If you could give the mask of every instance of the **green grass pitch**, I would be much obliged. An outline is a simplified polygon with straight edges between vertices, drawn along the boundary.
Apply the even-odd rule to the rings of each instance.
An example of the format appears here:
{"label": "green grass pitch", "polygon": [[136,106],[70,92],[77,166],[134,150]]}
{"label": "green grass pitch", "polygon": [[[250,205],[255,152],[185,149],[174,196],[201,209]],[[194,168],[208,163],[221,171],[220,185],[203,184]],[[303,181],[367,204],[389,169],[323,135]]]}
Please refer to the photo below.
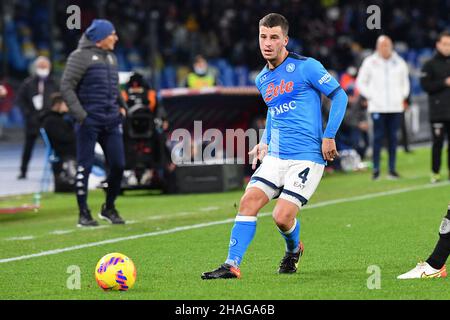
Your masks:
{"label": "green grass pitch", "polygon": [[[0,299],[260,299],[450,299],[449,279],[399,281],[396,276],[411,269],[418,262],[427,258],[438,239],[438,228],[450,198],[450,186],[447,181],[433,185],[429,184],[430,150],[425,148],[415,150],[413,154],[398,153],[398,170],[403,178],[396,181],[387,180],[383,173],[380,181],[372,182],[370,172],[326,175],[309,204],[300,212],[301,238],[305,245],[305,254],[295,275],[278,275],[276,271],[284,249],[284,241],[277,231],[270,215],[274,201],[264,208],[258,222],[257,232],[241,266],[242,280],[201,281],[201,273],[217,267],[226,257],[230,231],[242,190],[218,194],[176,195],[170,196],[139,192],[128,192],[118,200],[117,206],[130,224],[112,227],[102,221],[101,228],[81,229],[75,227],[77,216],[75,196],[47,194],[42,197],[42,209],[37,213],[32,212],[0,216]],[[111,252],[121,252],[133,259],[137,268],[137,283],[129,292],[103,292],[94,281],[94,268],[100,257]],[[79,266],[81,273],[81,290],[71,290],[67,288],[68,266]],[[0,199],[0,207],[32,201],[32,195]],[[91,192],[89,200],[93,212],[98,212],[104,195],[98,191]],[[380,270],[380,289],[369,289],[373,273],[367,273],[371,265]],[[51,250],[70,248],[55,254],[46,254]],[[100,242],[118,238],[116,242]],[[5,262],[10,257],[18,260]]]}

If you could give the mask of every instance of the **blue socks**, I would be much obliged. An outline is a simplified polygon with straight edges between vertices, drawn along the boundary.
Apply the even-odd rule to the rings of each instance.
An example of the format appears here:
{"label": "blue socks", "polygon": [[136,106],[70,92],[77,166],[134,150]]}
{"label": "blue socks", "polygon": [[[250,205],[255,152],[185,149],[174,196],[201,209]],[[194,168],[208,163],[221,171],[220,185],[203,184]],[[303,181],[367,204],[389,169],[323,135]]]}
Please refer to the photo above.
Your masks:
{"label": "blue socks", "polygon": [[254,236],[256,231],[256,227],[257,217],[249,216],[240,216],[239,213],[236,217],[234,226],[231,232],[228,257],[225,263],[226,263],[235,267],[238,268],[247,249]]}
{"label": "blue socks", "polygon": [[296,218],[294,224],[290,230],[284,232],[279,229],[278,229],[281,235],[282,235],[286,242],[286,252],[295,253],[297,253],[299,249],[300,233],[300,224]]}

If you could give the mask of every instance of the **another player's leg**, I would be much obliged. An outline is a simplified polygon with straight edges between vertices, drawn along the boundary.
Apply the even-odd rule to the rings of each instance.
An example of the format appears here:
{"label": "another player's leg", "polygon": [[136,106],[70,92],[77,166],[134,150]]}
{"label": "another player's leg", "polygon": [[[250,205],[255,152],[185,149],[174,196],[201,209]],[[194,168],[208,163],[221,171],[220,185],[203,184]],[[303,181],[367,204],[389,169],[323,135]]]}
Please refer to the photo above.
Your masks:
{"label": "another player's leg", "polygon": [[447,276],[447,272],[445,264],[450,254],[450,206],[449,206],[446,217],[442,221],[439,232],[439,239],[433,252],[428,259],[424,262],[418,263],[417,266],[408,272],[397,277],[399,279],[431,278],[439,278]]}
{"label": "another player's leg", "polygon": [[217,279],[240,278],[240,271],[239,267],[243,257],[256,232],[257,213],[264,205],[268,203],[269,199],[263,191],[255,187],[247,189],[240,201],[239,212],[236,217],[234,225],[231,232],[228,255],[226,261],[218,268],[210,272],[206,272],[202,274],[202,279]]}
{"label": "another player's leg", "polygon": [[102,206],[99,216],[102,219],[114,224],[123,224],[126,222],[120,217],[119,213],[115,207],[115,201],[118,195],[120,194],[122,178],[125,165],[125,158],[124,153],[123,138],[118,126],[117,126],[106,131],[100,138],[100,142],[105,154],[109,168],[109,172],[107,181],[108,185],[106,196],[106,201]]}
{"label": "another player's leg", "polygon": [[322,177],[324,170],[324,165],[310,161],[292,161],[290,166],[285,176],[285,181],[284,186],[273,212],[273,218],[281,234],[286,242],[286,249],[285,254],[280,263],[278,272],[291,274],[297,271],[299,261],[304,251],[303,243],[300,240],[300,223],[296,218],[297,213],[302,206],[306,204],[315,191]]}
{"label": "another player's leg", "polygon": [[96,128],[83,125],[78,128],[76,133],[77,145],[77,171],[75,187],[76,194],[79,211],[79,219],[77,227],[86,227],[97,226],[98,222],[93,219],[87,203],[88,191],[88,181],[94,159],[94,151],[98,133]]}
{"label": "another player's leg", "polygon": [[286,245],[286,252],[280,263],[278,271],[280,273],[294,273],[297,271],[299,260],[302,255],[304,250],[303,245],[300,240],[300,223],[296,218],[298,210],[298,206],[290,201],[283,199],[279,199],[273,213],[273,218],[281,235],[285,239]]}

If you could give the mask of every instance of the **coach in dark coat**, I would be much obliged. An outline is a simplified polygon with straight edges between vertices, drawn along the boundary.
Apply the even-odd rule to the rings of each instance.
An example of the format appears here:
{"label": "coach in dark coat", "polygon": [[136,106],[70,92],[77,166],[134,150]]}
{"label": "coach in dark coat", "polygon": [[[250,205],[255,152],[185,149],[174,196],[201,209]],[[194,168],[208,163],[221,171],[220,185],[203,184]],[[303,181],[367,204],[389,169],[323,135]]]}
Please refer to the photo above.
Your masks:
{"label": "coach in dark coat", "polygon": [[29,162],[31,158],[33,148],[36,140],[39,135],[39,130],[41,125],[42,119],[50,109],[50,96],[58,90],[57,82],[50,76],[51,64],[47,57],[40,56],[35,60],[33,68],[34,70],[32,75],[24,80],[19,89],[16,98],[16,103],[19,107],[25,121],[25,141],[23,149],[20,171],[18,179],[25,179],[27,174]]}
{"label": "coach in dark coat", "polygon": [[[429,119],[431,123],[433,143],[432,148],[432,169],[433,175],[431,181],[436,183],[440,178],[439,173],[441,165],[441,157],[445,136],[450,142],[450,32],[442,32],[439,37],[436,44],[436,54],[423,67],[422,71],[421,84],[424,89],[429,94]],[[448,167],[450,170],[450,148],[448,148],[448,156],[447,161]]]}
{"label": "coach in dark coat", "polygon": [[120,96],[117,59],[112,51],[118,39],[113,24],[107,20],[95,19],[83,35],[76,50],[70,54],[61,82],[61,92],[72,114],[78,122],[75,127],[77,139],[77,173],[76,192],[80,215],[78,226],[94,226],[98,223],[93,219],[87,204],[88,180],[94,160],[94,150],[96,142],[100,143],[105,154],[109,169],[106,200],[99,214],[100,218],[104,219],[114,224],[124,224],[114,205],[115,201],[120,192],[121,182],[125,164],[122,131],[122,120],[127,106]]}

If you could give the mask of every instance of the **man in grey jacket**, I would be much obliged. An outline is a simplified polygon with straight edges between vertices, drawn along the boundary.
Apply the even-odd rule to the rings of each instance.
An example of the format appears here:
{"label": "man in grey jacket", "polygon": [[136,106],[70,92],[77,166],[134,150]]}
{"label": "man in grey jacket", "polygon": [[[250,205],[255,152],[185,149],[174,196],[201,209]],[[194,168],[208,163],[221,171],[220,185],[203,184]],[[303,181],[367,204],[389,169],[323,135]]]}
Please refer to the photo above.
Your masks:
{"label": "man in grey jacket", "polygon": [[120,187],[125,164],[122,131],[122,118],[125,114],[126,104],[122,99],[119,91],[118,68],[116,58],[112,51],[118,39],[113,24],[107,20],[95,19],[83,35],[76,50],[71,53],[68,59],[61,82],[61,93],[77,123],[75,128],[77,140],[77,160],[76,193],[80,214],[78,226],[95,226],[99,224],[92,218],[90,210],[87,204],[88,180],[94,160],[95,143],[99,142],[105,154],[109,170],[107,185],[106,201],[102,206],[99,217],[114,224],[123,224],[124,222],[115,208],[115,201],[120,192]]}

